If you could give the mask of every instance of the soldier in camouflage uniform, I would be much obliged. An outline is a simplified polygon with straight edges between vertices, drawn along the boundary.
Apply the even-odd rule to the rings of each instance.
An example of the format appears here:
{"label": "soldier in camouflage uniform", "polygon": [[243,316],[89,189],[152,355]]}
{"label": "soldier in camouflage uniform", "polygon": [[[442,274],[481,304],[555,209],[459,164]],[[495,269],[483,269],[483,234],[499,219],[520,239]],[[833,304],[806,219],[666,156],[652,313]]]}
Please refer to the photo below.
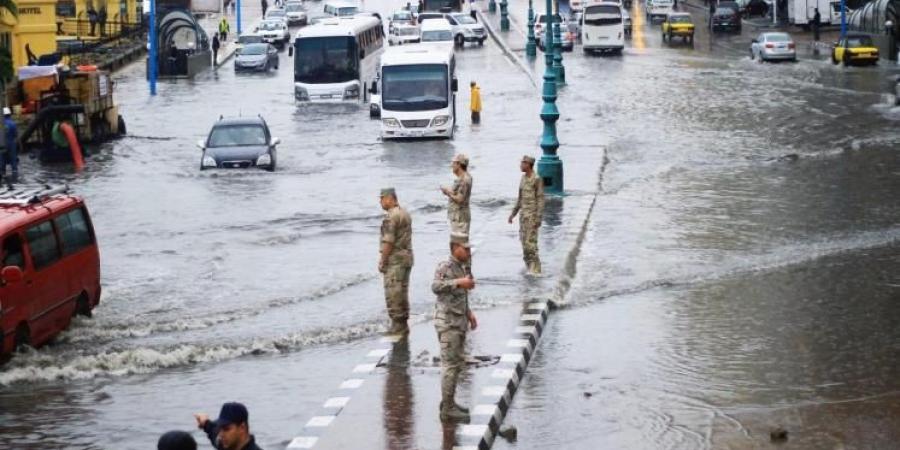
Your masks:
{"label": "soldier in camouflage uniform", "polygon": [[508,220],[510,224],[518,213],[519,217],[519,233],[523,251],[523,257],[529,271],[534,274],[541,274],[541,265],[538,253],[538,230],[541,225],[544,206],[543,181],[534,171],[535,158],[525,155],[520,164],[520,168],[523,173],[520,183],[517,202]]}
{"label": "soldier in camouflage uniform", "polygon": [[441,347],[442,377],[441,385],[442,395],[440,415],[442,421],[469,421],[468,410],[455,403],[455,394],[459,377],[465,366],[464,347],[467,329],[477,329],[477,319],[468,306],[468,291],[475,287],[474,279],[464,266],[470,255],[467,235],[455,233],[451,237],[450,249],[451,257],[437,266],[431,290],[438,296],[435,306],[435,326]]}
{"label": "soldier in camouflage uniform", "polygon": [[411,243],[411,217],[404,209],[399,206],[395,190],[391,188],[381,189],[381,206],[385,212],[381,228],[379,270],[384,276],[385,299],[388,313],[392,323],[388,333],[393,334],[407,334],[409,331],[407,322],[409,314],[408,290],[410,273],[413,262],[413,253]]}
{"label": "soldier in camouflage uniform", "polygon": [[442,193],[448,197],[448,217],[451,228],[451,233],[469,234],[471,220],[470,205],[470,199],[473,181],[467,170],[469,159],[465,154],[456,154],[451,163],[452,170],[456,178],[452,187],[442,186],[441,189]]}

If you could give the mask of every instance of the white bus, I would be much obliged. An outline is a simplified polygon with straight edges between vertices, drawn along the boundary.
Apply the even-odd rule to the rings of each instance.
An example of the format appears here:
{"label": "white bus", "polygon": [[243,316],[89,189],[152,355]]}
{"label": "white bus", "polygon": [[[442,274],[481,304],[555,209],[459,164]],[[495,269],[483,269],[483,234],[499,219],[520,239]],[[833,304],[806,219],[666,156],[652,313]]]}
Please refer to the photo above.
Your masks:
{"label": "white bus", "polygon": [[359,101],[365,98],[364,90],[368,83],[375,79],[380,57],[384,47],[384,34],[381,20],[373,16],[355,16],[353,17],[328,19],[302,29],[296,35],[290,53],[294,58],[294,89],[295,97],[298,101],[309,102]]}
{"label": "white bus", "polygon": [[619,3],[611,1],[589,2],[584,10],[582,18],[582,43],[583,51],[587,53],[597,51],[621,53],[624,47],[625,33],[622,9]]}
{"label": "white bus", "polygon": [[381,112],[381,135],[383,139],[426,138],[452,138],[456,119],[456,93],[458,89],[458,83],[455,77],[455,58],[453,50],[427,45],[415,44],[410,46],[394,47],[387,50],[381,60],[380,82]]}

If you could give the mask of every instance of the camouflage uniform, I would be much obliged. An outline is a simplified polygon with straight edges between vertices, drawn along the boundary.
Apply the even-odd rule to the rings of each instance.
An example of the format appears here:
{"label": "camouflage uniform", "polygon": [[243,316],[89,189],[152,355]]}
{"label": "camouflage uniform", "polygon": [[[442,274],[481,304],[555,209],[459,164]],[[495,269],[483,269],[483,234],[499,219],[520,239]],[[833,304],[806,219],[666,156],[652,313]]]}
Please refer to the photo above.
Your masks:
{"label": "camouflage uniform", "polygon": [[455,280],[466,277],[469,273],[463,264],[451,256],[449,260],[441,262],[437,267],[432,285],[432,290],[437,296],[434,315],[435,325],[439,340],[443,372],[441,385],[442,391],[442,402],[446,405],[453,405],[458,379],[465,365],[464,346],[468,325],[468,294],[466,289],[457,287]]}
{"label": "camouflage uniform", "polygon": [[448,199],[448,217],[451,228],[451,233],[469,234],[471,220],[470,203],[470,199],[473,180],[471,176],[467,172],[463,172],[462,175],[456,178],[451,190],[453,196],[462,195],[463,201],[460,203],[455,202],[452,198]]}
{"label": "camouflage uniform", "polygon": [[540,272],[540,261],[538,253],[538,231],[542,218],[544,206],[543,181],[534,171],[530,176],[523,174],[520,183],[517,202],[513,210],[513,215],[518,214],[520,227],[519,234],[523,252],[523,258],[529,269],[535,272]]}
{"label": "camouflage uniform", "polygon": [[387,243],[392,244],[392,252],[386,259],[387,263],[384,267],[384,282],[385,298],[388,314],[396,326],[398,322],[405,323],[409,315],[408,287],[411,268],[413,264],[413,253],[411,243],[411,217],[403,208],[396,206],[385,212],[381,228],[381,244]]}

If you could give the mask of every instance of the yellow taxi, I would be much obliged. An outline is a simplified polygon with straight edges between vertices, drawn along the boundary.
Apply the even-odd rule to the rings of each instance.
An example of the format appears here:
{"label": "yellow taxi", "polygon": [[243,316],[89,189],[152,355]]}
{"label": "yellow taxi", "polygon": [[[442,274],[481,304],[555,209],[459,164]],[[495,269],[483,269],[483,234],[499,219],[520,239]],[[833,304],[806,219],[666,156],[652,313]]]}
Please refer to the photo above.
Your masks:
{"label": "yellow taxi", "polygon": [[832,50],[832,63],[837,64],[842,63],[846,66],[853,64],[877,64],[879,57],[879,52],[871,37],[865,34],[849,33],[835,44]]}
{"label": "yellow taxi", "polygon": [[661,25],[662,40],[672,42],[673,37],[681,37],[683,41],[693,44],[695,27],[692,21],[690,14],[682,12],[669,12]]}

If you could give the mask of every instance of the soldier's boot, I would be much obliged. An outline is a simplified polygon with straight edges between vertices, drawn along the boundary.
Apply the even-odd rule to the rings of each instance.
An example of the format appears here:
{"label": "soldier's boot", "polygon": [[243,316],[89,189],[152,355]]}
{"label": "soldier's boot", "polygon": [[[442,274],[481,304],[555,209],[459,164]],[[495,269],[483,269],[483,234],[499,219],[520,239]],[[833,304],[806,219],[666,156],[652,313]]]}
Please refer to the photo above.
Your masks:
{"label": "soldier's boot", "polygon": [[447,422],[455,422],[468,423],[470,420],[470,416],[467,410],[458,409],[458,404],[457,406],[453,400],[446,400],[440,402],[440,420]]}

